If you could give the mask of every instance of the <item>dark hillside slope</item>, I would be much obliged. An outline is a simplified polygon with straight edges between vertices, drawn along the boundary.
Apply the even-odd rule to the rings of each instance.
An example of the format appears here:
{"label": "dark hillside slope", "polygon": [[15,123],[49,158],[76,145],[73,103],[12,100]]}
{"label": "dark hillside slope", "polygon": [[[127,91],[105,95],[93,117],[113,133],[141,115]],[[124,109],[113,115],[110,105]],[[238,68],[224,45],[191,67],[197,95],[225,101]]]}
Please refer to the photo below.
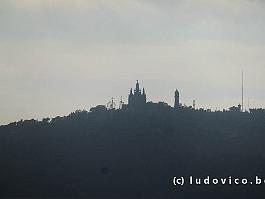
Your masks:
{"label": "dark hillside slope", "polygon": [[220,177],[234,176],[240,178],[248,178],[252,180],[256,176],[265,178],[265,112],[252,113],[214,112],[198,111],[185,109],[177,110],[159,107],[140,111],[119,110],[113,111],[78,111],[65,117],[58,117],[51,120],[45,119],[41,121],[30,120],[12,123],[6,126],[0,127],[0,155],[1,159],[0,174],[0,197],[69,197],[92,198],[212,198],[264,198],[265,185],[246,186],[240,185],[209,185],[174,187],[171,180],[175,176],[194,176],[202,178],[207,176]]}

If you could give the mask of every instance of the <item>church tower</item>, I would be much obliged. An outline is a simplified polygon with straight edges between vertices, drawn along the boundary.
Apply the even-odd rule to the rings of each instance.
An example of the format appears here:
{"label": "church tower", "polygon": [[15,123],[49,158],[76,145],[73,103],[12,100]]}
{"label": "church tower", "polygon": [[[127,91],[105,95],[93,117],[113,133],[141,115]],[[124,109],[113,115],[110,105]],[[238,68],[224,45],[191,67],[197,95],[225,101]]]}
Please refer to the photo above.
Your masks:
{"label": "church tower", "polygon": [[174,108],[179,108],[180,104],[179,97],[179,93],[178,89],[176,89],[175,94],[175,99]]}
{"label": "church tower", "polygon": [[142,108],[146,103],[146,95],[144,87],[142,91],[141,92],[140,86],[138,80],[137,80],[136,84],[136,88],[134,89],[134,93],[131,88],[128,100],[128,106],[132,108]]}

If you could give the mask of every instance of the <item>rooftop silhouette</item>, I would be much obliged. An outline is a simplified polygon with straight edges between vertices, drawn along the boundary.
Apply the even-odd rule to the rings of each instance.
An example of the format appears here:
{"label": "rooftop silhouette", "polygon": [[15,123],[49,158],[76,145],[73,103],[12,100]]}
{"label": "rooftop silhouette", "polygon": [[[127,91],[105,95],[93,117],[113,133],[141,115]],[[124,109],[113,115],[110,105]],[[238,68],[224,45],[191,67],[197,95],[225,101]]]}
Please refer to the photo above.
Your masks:
{"label": "rooftop silhouette", "polygon": [[[158,105],[164,104],[164,106],[170,106],[165,102],[154,103],[150,101],[148,103],[147,100],[147,96],[145,90],[145,88],[140,89],[140,84],[138,80],[136,80],[136,82],[135,89],[131,88],[128,97],[128,102],[126,105],[121,98],[119,109],[141,110],[145,110],[149,105],[149,108],[152,103],[154,108],[156,103]],[[176,109],[187,109],[187,108],[191,109],[196,110],[196,102],[194,99],[192,106],[187,106],[184,104],[180,103],[180,93],[178,89],[176,89],[175,92],[174,106],[172,106]],[[233,106],[228,108],[227,110],[223,109],[222,112],[228,112],[226,111],[233,112],[252,112],[261,110],[263,109],[255,109],[243,110],[243,106],[240,104],[237,106]],[[116,105],[113,98],[112,99],[107,105],[107,109],[115,109]],[[211,112],[213,111],[211,109],[207,109],[204,111]],[[202,111],[205,109],[201,108],[198,110]],[[114,106],[109,106],[112,104]],[[215,111],[219,111],[221,110],[217,110]]]}

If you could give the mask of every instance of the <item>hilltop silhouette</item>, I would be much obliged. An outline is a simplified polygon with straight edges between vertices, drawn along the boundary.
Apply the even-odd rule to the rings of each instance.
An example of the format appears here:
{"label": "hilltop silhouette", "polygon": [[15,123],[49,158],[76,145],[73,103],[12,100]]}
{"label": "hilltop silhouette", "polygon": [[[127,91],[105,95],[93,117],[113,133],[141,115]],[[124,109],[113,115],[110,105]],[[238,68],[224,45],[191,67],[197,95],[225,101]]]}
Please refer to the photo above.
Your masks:
{"label": "hilltop silhouette", "polygon": [[264,198],[264,185],[228,185],[209,185],[176,187],[172,185],[172,177],[177,176],[196,176],[202,178],[207,176],[220,177],[234,176],[240,178],[265,177],[265,144],[265,109],[254,109],[249,112],[242,112],[238,109],[223,112],[219,111],[213,112],[201,109],[197,110],[191,107],[180,106],[178,90],[176,94],[175,107],[171,107],[165,103],[156,103],[146,102],[145,91],[141,92],[137,86],[135,92],[130,92],[131,97],[128,104],[117,110],[100,105],[87,111],[78,110],[65,117],[45,118],[41,121],[33,120],[23,120],[0,127],[0,155],[1,159],[0,174],[0,197],[51,197],[100,198],[241,198]]}

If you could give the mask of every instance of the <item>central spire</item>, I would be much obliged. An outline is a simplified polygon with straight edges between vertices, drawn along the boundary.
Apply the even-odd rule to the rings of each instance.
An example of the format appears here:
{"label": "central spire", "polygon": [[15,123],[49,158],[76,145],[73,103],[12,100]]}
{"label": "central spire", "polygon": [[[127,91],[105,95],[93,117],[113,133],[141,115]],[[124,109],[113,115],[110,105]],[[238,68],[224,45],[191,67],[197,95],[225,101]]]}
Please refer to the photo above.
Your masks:
{"label": "central spire", "polygon": [[137,79],[136,86],[136,92],[139,92],[140,90],[139,83]]}

